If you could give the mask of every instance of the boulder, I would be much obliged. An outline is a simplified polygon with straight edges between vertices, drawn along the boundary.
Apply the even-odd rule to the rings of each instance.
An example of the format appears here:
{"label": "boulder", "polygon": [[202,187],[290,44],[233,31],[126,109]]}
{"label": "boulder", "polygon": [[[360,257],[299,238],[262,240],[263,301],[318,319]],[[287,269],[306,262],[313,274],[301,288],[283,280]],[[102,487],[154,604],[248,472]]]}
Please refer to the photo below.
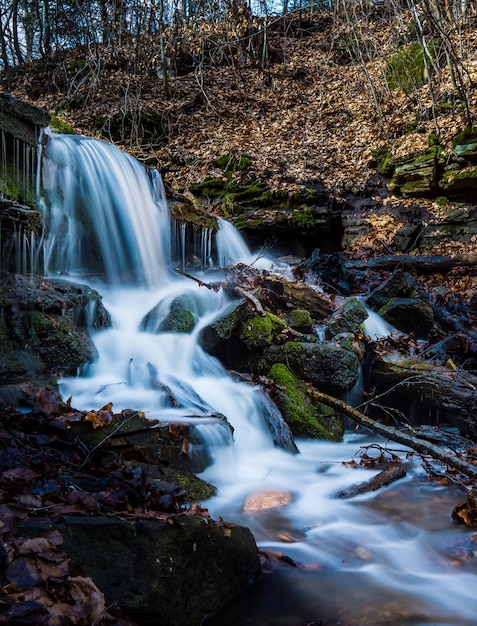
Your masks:
{"label": "boulder", "polygon": [[399,330],[409,334],[412,333],[418,338],[426,338],[434,323],[434,313],[432,308],[429,304],[418,298],[393,298],[379,310],[379,314],[390,324]]}
{"label": "boulder", "polygon": [[313,402],[313,397],[306,385],[301,381],[282,363],[275,363],[267,375],[274,381],[275,385],[272,396],[295,437],[341,440],[344,431],[340,419],[336,416],[334,411],[320,403]]}
{"label": "boulder", "polygon": [[368,312],[366,308],[358,298],[347,298],[339,308],[335,310],[331,317],[327,321],[328,331],[331,337],[333,337],[341,333],[358,333],[361,326],[368,316]]}
{"label": "boulder", "polygon": [[325,341],[313,343],[303,343],[294,341],[281,345],[273,345],[262,355],[261,367],[266,371],[276,363],[286,363],[294,375],[306,382],[310,383],[318,389],[331,395],[339,396],[350,390],[358,379],[359,367],[359,361],[356,354],[330,341]]}
{"label": "boulder", "polygon": [[397,271],[392,273],[389,277],[377,286],[366,299],[366,304],[371,308],[376,311],[383,307],[391,298],[406,298],[411,297],[415,290],[416,282],[413,276],[407,272]]}
{"label": "boulder", "polygon": [[104,593],[107,604],[116,604],[131,617],[143,623],[160,624],[164,626],[196,626],[215,613],[241,592],[245,591],[261,574],[257,547],[250,531],[246,528],[232,524],[220,523],[202,515],[184,514],[172,518],[123,520],[112,517],[96,516],[64,516],[53,522],[42,522],[36,518],[22,523],[20,531],[24,534],[37,535],[40,531],[57,530],[64,536],[63,548]]}
{"label": "boulder", "polygon": [[100,295],[88,286],[72,284],[64,280],[4,273],[0,275],[0,335],[2,339],[0,343],[0,377],[31,374],[54,375],[75,374],[80,366],[93,361],[96,357],[96,350],[89,334],[90,330],[109,326],[111,318],[103,306]]}

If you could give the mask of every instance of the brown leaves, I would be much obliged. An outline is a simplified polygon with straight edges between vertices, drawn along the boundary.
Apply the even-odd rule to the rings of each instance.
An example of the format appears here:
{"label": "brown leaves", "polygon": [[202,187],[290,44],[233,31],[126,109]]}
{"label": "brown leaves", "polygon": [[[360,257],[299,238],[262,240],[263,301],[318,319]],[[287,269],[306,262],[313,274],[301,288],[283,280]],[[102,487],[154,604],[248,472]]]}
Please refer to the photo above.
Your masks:
{"label": "brown leaves", "polygon": [[467,502],[457,504],[454,509],[452,515],[452,519],[456,522],[463,524],[469,527],[477,527],[477,491],[471,487],[468,492]]}
{"label": "brown leaves", "polygon": [[113,404],[110,402],[97,411],[93,411],[89,412],[84,415],[84,420],[92,423],[95,429],[100,426],[104,426],[108,424],[112,421],[112,408]]}

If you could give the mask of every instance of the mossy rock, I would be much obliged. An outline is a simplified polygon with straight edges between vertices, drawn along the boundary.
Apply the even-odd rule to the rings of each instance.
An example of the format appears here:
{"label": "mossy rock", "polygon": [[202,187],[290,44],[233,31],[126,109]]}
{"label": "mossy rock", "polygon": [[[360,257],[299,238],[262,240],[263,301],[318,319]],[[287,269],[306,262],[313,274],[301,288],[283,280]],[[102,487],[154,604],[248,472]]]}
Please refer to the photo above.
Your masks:
{"label": "mossy rock", "polygon": [[[477,189],[477,166],[461,170],[457,170],[453,168],[446,169],[439,182],[439,188],[455,199],[468,200],[475,196]],[[476,156],[477,158],[477,144],[475,144]]]}
{"label": "mossy rock", "polygon": [[245,324],[240,334],[240,338],[247,346],[250,350],[254,350],[258,348],[264,348],[274,343],[277,337],[286,327],[286,323],[279,317],[268,312],[263,315],[256,315]]}
{"label": "mossy rock", "polygon": [[406,93],[410,93],[422,86],[426,83],[428,69],[434,64],[439,62],[439,55],[442,42],[438,39],[431,39],[427,45],[427,52],[432,58],[426,60],[424,51],[420,43],[416,42],[406,47],[395,54],[389,62],[385,70],[385,80],[389,88],[394,91],[400,90]]}
{"label": "mossy rock", "polygon": [[359,367],[359,361],[355,353],[348,350],[329,341],[315,342],[304,342],[292,341],[281,345],[274,344],[264,351],[260,360],[261,373],[266,373],[266,366],[270,367],[277,362],[286,363],[292,372],[302,380],[308,382],[321,391],[332,395],[339,396],[350,390],[358,379]]}
{"label": "mossy rock", "polygon": [[288,323],[290,327],[300,332],[305,332],[303,333],[311,332],[313,324],[313,321],[310,314],[308,310],[302,309],[293,309],[288,315]]}
{"label": "mossy rock", "polygon": [[178,297],[172,302],[170,310],[166,317],[159,325],[159,332],[191,333],[196,323],[196,317],[189,307],[190,303],[186,297]]}
{"label": "mossy rock", "polygon": [[437,189],[437,183],[439,174],[445,163],[445,155],[440,146],[432,146],[427,151],[412,153],[394,161],[394,173],[388,189],[396,193],[401,193],[408,196],[430,196],[434,195]]}
{"label": "mossy rock", "polygon": [[77,134],[74,128],[55,115],[50,122],[50,126],[53,131],[59,134]]}
{"label": "mossy rock", "polygon": [[342,440],[343,430],[341,422],[332,409],[320,403],[313,404],[305,384],[298,379],[283,363],[276,363],[271,368],[268,375],[277,385],[277,391],[273,394],[275,401],[295,437],[326,439],[337,441]]}

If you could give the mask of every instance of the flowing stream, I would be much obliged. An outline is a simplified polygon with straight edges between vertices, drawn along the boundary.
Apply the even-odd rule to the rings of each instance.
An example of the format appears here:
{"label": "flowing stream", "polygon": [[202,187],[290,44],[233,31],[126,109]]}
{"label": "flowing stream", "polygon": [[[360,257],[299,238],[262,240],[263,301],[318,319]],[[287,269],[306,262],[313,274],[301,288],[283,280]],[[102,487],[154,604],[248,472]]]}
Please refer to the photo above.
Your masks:
{"label": "flowing stream", "polygon": [[[94,336],[100,358],[76,377],[61,380],[60,390],[79,409],[97,409],[112,400],[115,411],[132,407],[162,421],[191,421],[208,447],[214,462],[201,476],[218,487],[218,495],[204,504],[212,515],[250,527],[261,549],[289,556],[299,566],[285,566],[262,579],[224,613],[209,620],[213,626],[303,626],[311,624],[359,626],[435,624],[441,626],[477,626],[477,533],[451,523],[452,506],[466,498],[460,490],[431,483],[418,462],[399,449],[407,470],[406,478],[379,492],[350,499],[339,498],[339,493],[354,484],[370,479],[379,469],[352,468],[342,462],[356,459],[360,447],[378,442],[364,431],[348,432],[343,443],[297,440],[300,453],[295,456],[274,447],[264,416],[270,405],[260,388],[234,380],[216,359],[203,352],[198,341],[202,328],[224,312],[230,304],[222,291],[215,293],[172,271],[169,216],[160,177],[115,147],[95,139],[49,134],[42,169],[42,194],[50,220],[45,255],[48,273],[88,283],[100,291],[114,325]],[[254,258],[240,235],[229,223],[221,222],[212,265],[232,264]],[[158,331],[176,298],[186,298],[196,323],[190,334]],[[283,506],[264,510],[243,509],[247,497],[263,489],[289,502]],[[150,384],[152,376],[168,387],[181,406],[172,407],[163,386]],[[224,414],[235,429],[233,443],[229,431],[215,415]],[[273,268],[273,260],[261,259],[261,263]],[[152,310],[156,312],[145,325],[144,318]]]}

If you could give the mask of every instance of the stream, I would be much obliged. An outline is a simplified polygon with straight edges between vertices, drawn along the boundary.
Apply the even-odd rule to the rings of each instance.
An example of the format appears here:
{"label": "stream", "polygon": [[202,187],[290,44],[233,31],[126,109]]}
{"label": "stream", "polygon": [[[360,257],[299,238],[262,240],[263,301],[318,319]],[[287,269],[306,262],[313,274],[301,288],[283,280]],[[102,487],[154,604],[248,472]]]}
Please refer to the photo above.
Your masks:
{"label": "stream", "polygon": [[[269,401],[260,388],[233,379],[218,360],[203,352],[199,342],[201,330],[231,306],[226,294],[206,289],[173,271],[175,261],[187,255],[180,242],[172,241],[166,199],[158,173],[146,170],[125,152],[98,140],[48,133],[41,178],[42,197],[50,220],[45,252],[48,273],[91,285],[100,292],[114,325],[93,335],[99,358],[75,377],[60,380],[60,391],[78,409],[98,409],[112,400],[115,412],[131,407],[163,422],[191,422],[214,461],[200,476],[218,487],[218,495],[203,504],[213,516],[250,527],[261,550],[287,555],[275,572],[265,575],[250,591],[208,622],[212,626],[304,626],[312,624],[352,626],[477,625],[477,533],[451,523],[451,508],[466,497],[462,490],[430,481],[419,461],[404,448],[381,441],[362,430],[346,432],[343,443],[296,440],[300,453],[295,456],[274,447],[264,416]],[[407,471],[405,478],[378,492],[349,499],[339,498],[340,492],[377,474],[382,468],[367,469],[348,465],[363,447],[378,443],[398,452]],[[199,259],[211,259],[211,267],[199,274],[207,282],[209,270],[216,281],[220,265],[251,261],[255,258],[234,227],[222,220],[213,252],[206,236],[203,249],[193,252]],[[186,297],[196,323],[191,333],[158,332],[159,326],[177,297]],[[259,259],[270,271],[287,271],[274,259]],[[263,510],[264,491],[282,505]],[[154,308],[156,324],[144,326],[143,319]],[[216,415],[225,415],[234,429],[233,441],[229,430]],[[171,407],[164,385],[170,390],[180,406]],[[151,365],[163,387],[151,385]]]}

